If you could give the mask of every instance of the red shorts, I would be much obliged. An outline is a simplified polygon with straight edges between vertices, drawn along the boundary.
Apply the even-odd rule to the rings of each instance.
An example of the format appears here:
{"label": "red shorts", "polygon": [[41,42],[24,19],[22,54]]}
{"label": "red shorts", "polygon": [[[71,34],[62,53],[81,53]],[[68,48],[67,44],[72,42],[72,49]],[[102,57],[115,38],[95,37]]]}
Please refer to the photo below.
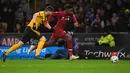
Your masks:
{"label": "red shorts", "polygon": [[66,33],[67,32],[62,29],[58,29],[56,30],[55,31],[51,36],[51,38],[55,39],[59,38],[63,38],[65,35]]}

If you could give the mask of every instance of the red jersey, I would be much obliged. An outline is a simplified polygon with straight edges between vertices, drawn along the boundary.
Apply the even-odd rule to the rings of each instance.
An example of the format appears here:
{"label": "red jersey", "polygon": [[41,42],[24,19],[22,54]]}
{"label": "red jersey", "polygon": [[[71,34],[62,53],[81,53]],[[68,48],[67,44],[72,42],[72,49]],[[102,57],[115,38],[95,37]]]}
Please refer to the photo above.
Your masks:
{"label": "red jersey", "polygon": [[72,20],[73,18],[74,23],[78,23],[75,15],[73,14],[75,13],[71,13],[69,16],[66,12],[67,11],[62,11],[58,12],[52,12],[53,17],[54,16],[57,16],[58,20],[57,24],[54,26],[55,31],[56,29],[60,29],[64,30],[66,27],[67,24],[68,26],[68,22],[71,16]]}

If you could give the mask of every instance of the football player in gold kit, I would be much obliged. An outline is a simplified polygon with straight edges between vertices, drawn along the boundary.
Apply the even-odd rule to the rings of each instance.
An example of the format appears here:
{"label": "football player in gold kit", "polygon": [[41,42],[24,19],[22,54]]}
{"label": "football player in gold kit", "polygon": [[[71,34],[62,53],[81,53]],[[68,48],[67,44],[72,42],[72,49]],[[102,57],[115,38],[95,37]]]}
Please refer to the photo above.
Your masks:
{"label": "football player in gold kit", "polygon": [[2,58],[3,62],[5,62],[7,55],[16,50],[25,44],[32,38],[37,39],[35,38],[40,39],[38,43],[38,45],[35,56],[36,56],[36,57],[40,55],[40,52],[43,47],[46,40],[47,39],[43,36],[41,36],[40,31],[38,31],[39,26],[42,24],[44,24],[44,26],[50,30],[54,31],[53,30],[53,28],[49,25],[48,20],[48,18],[51,13],[54,9],[53,7],[49,6],[48,5],[45,9],[45,11],[40,11],[34,14],[32,19],[29,24],[28,24],[23,36],[19,42],[15,44],[5,52],[3,52],[3,54]]}

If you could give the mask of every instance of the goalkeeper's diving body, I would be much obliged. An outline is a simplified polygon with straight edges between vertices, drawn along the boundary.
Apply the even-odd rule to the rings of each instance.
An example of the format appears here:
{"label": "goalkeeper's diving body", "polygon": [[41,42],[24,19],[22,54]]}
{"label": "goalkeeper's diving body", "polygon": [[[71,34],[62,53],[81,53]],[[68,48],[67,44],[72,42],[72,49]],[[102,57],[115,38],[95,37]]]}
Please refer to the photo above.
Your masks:
{"label": "goalkeeper's diving body", "polygon": [[[67,43],[67,48],[70,50],[72,50],[72,36],[68,34],[66,30],[65,30],[68,25],[70,25],[69,21],[70,21],[71,18],[73,20],[73,24],[71,24],[75,26],[73,27],[78,27],[78,22],[73,12],[72,6],[70,4],[66,4],[68,5],[65,5],[65,10],[64,11],[56,12],[52,12],[51,16],[52,15],[53,16],[57,16],[58,20],[57,24],[54,26],[54,30],[55,30],[53,34],[51,36],[48,42],[46,42],[43,48],[46,47],[48,47],[49,46],[59,38],[65,39]],[[79,56],[77,56],[73,55],[70,51],[69,56],[70,54],[70,60],[79,58]],[[34,50],[38,48],[34,47],[30,47],[29,52],[29,53]]]}
{"label": "goalkeeper's diving body", "polygon": [[39,30],[38,30],[41,24],[42,26],[42,23],[45,27],[52,31],[53,31],[53,27],[52,29],[48,22],[48,18],[51,13],[54,9],[52,6],[47,6],[44,11],[40,11],[34,14],[32,19],[29,24],[28,24],[24,33],[24,34],[19,42],[15,44],[5,52],[3,52],[2,59],[4,63],[5,61],[7,56],[12,52],[16,50],[28,42],[31,38],[35,39],[39,39],[38,46],[36,50],[36,52],[35,56],[37,56],[41,53],[39,53],[39,50],[40,52],[43,47],[46,40],[47,39],[43,36],[41,36],[41,34]]}

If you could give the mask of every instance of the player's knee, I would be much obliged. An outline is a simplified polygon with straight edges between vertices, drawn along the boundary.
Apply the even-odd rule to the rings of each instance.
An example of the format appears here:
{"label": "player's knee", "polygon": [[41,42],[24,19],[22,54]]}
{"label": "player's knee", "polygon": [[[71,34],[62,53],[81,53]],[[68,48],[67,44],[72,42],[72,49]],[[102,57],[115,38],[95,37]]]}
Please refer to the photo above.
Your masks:
{"label": "player's knee", "polygon": [[40,39],[40,40],[45,41],[46,41],[45,35],[44,37],[43,35]]}
{"label": "player's knee", "polygon": [[18,43],[19,46],[23,46],[24,44],[24,42],[20,41]]}

